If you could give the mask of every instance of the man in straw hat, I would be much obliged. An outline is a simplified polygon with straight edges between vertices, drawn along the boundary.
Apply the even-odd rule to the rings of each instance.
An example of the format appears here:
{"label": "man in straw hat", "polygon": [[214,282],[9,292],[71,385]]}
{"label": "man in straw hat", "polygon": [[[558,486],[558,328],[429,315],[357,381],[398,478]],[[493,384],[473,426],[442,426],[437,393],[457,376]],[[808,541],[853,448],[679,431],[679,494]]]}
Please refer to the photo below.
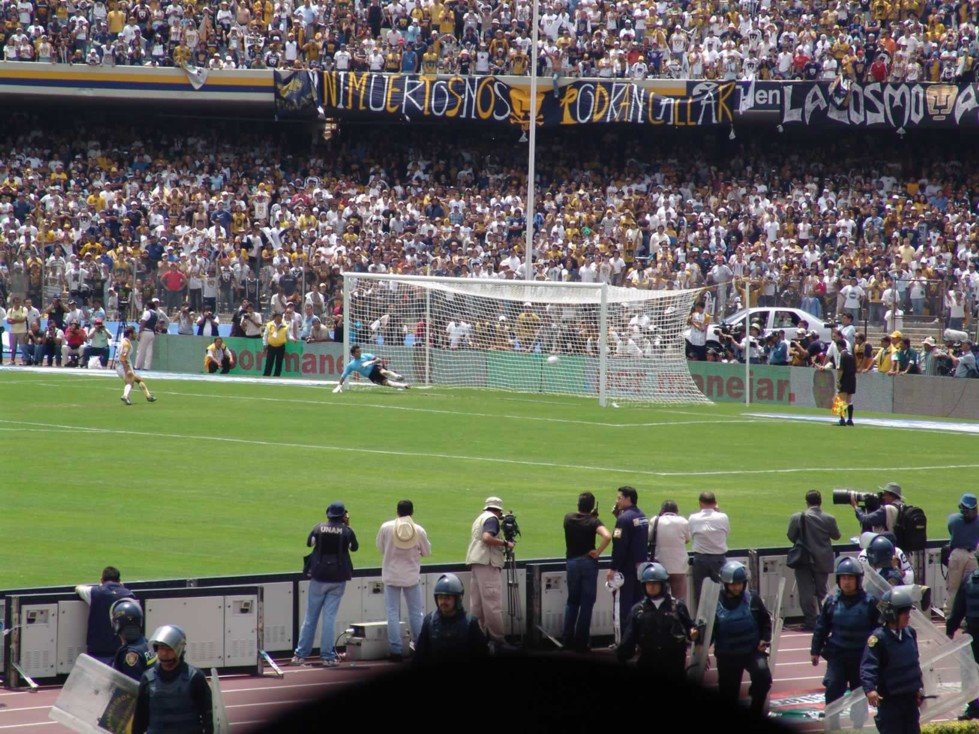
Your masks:
{"label": "man in straw hat", "polygon": [[413,521],[413,503],[409,500],[402,500],[397,503],[396,518],[380,525],[375,544],[382,555],[382,575],[387,616],[390,659],[399,663],[403,658],[404,653],[400,630],[401,614],[401,597],[404,596],[412,638],[417,643],[420,635],[424,618],[424,598],[420,583],[421,558],[431,554],[431,544],[423,527]]}

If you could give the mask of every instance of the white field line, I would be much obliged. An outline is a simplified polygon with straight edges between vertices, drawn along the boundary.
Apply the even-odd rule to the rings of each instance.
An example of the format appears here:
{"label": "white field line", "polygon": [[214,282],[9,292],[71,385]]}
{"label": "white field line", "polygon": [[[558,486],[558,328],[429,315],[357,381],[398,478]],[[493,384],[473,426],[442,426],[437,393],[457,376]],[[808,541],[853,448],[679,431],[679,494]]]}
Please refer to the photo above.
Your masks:
{"label": "white field line", "polygon": [[[266,441],[228,437],[161,433],[20,421],[0,420],[0,424],[30,428],[48,429],[54,432],[73,431],[97,434],[106,434],[192,441],[222,442],[236,444],[307,450],[312,449],[342,453],[346,453],[512,465],[621,474],[663,477],[697,477],[730,476],[730,470],[692,472],[688,471],[656,471],[615,467],[584,465],[451,454],[386,450],[298,443]],[[979,464],[963,464],[959,465],[867,467],[847,467],[848,472],[870,472],[877,473],[901,471],[928,471],[979,468]],[[738,470],[739,474],[753,475],[788,474],[819,472],[839,472],[838,467],[795,467],[782,469]]]}

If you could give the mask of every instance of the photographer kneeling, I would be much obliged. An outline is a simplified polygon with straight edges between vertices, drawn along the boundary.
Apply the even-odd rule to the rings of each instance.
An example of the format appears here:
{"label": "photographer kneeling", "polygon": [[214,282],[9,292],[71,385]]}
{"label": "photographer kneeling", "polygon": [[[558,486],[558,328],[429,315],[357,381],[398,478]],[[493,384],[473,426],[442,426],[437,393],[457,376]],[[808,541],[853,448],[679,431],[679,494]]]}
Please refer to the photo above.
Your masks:
{"label": "photographer kneeling", "polygon": [[106,368],[109,360],[109,347],[110,337],[109,333],[105,328],[103,320],[99,318],[94,320],[93,326],[88,333],[88,345],[84,348],[81,367],[87,369],[90,359],[94,356],[99,357],[102,368]]}
{"label": "photographer kneeling", "polygon": [[220,370],[221,374],[227,374],[236,364],[236,358],[232,350],[225,345],[221,337],[216,337],[213,343],[208,346],[205,353],[204,362],[204,368],[209,374],[213,374]]}

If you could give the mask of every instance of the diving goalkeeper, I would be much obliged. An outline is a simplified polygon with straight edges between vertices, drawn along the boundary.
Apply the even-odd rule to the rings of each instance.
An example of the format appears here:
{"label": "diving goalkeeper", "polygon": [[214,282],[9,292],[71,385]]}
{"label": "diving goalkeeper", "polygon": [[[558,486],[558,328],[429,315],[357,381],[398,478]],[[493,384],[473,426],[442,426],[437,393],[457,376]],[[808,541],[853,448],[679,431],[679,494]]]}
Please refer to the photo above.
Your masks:
{"label": "diving goalkeeper", "polygon": [[381,358],[369,353],[362,353],[360,345],[353,345],[350,351],[352,359],[345,367],[338,384],[334,389],[334,393],[342,392],[344,383],[351,373],[357,372],[366,377],[375,384],[406,389],[410,387],[403,376],[383,366]]}

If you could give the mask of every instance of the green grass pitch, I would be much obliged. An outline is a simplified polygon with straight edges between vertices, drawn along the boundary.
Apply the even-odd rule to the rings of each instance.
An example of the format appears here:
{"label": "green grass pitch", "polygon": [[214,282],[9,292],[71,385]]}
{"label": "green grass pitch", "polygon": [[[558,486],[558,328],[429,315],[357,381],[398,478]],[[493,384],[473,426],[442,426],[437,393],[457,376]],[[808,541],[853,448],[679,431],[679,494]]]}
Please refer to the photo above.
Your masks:
{"label": "green grass pitch", "polygon": [[212,381],[148,380],[159,401],[149,405],[135,389],[132,408],[120,403],[121,380],[86,375],[5,372],[0,379],[0,588],[94,581],[105,564],[119,565],[126,580],[299,570],[306,534],[332,500],[345,501],[362,546],[354,558],[358,568],[380,564],[374,541],[379,523],[392,517],[397,500],[410,497],[433,542],[432,563],[463,560],[471,523],[487,495],[499,495],[516,514],[522,530],[517,558],[559,557],[563,552],[562,518],[584,489],[594,492],[607,523],[617,486],[629,483],[638,489],[641,508],[653,515],[665,498],[676,499],[684,515],[696,510],[697,493],[711,488],[732,520],[731,547],[783,546],[788,515],[801,507],[806,489],[822,489],[826,509],[836,514],[846,538],[858,531],[850,509],[829,506],[833,486],[871,490],[891,480],[902,484],[909,500],[927,510],[930,538],[946,537],[945,518],[971,483],[975,436],[866,426],[842,430],[825,411],[822,423],[755,419],[741,405],[600,408],[595,400],[491,391],[354,389],[335,396],[328,387]]}

